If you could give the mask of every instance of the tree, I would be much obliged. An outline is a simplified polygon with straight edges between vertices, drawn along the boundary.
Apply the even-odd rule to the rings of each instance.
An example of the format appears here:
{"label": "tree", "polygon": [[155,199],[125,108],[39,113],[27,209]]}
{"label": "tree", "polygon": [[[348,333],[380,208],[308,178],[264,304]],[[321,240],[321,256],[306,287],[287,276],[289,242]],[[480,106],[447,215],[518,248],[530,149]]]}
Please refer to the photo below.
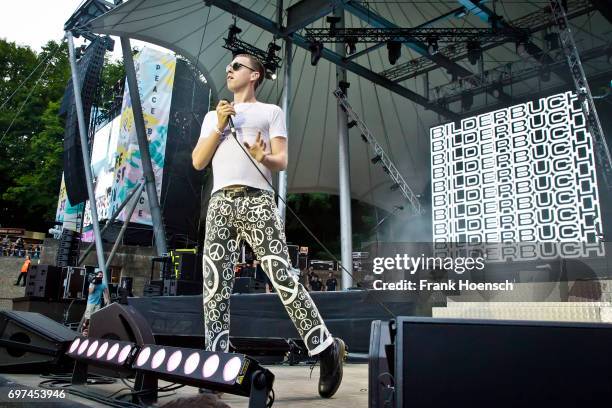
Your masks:
{"label": "tree", "polygon": [[22,81],[26,80],[24,86],[18,89],[0,111],[0,205],[0,223],[4,226],[15,226],[44,231],[53,220],[61,173],[63,125],[56,114],[70,74],[66,44],[49,41],[38,55],[28,47],[19,46],[14,43],[0,39],[0,71],[4,74],[0,81],[0,104],[4,103]]}

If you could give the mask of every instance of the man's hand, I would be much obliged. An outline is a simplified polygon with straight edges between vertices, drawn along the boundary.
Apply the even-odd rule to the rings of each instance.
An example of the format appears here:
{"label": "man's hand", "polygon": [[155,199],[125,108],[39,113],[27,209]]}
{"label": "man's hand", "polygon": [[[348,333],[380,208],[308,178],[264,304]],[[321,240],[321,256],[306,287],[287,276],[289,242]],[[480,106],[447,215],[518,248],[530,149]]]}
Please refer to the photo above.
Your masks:
{"label": "man's hand", "polygon": [[221,100],[218,104],[216,108],[217,120],[217,125],[219,130],[223,130],[227,125],[229,121],[229,116],[236,115],[232,102],[232,104],[225,100]]}
{"label": "man's hand", "polygon": [[261,136],[261,132],[258,132],[255,143],[253,145],[249,145],[246,141],[243,142],[245,146],[248,150],[251,155],[256,161],[261,163],[266,155],[269,154],[265,151],[266,145]]}

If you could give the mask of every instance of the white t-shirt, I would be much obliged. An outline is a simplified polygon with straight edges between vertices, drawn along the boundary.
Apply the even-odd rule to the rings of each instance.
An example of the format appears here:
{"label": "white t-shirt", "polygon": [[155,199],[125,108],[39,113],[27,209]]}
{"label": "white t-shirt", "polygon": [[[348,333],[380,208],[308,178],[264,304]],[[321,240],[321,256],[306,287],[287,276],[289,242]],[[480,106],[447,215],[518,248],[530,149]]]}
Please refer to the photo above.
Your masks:
{"label": "white t-shirt", "polygon": [[[251,103],[235,103],[234,108],[237,114],[232,118],[236,129],[238,140],[246,152],[241,148],[231,134],[229,125],[225,128],[219,144],[212,160],[213,177],[214,181],[212,193],[224,187],[232,185],[244,185],[265,190],[273,191],[269,184],[263,179],[262,175],[258,172],[249,158],[248,149],[243,145],[244,140],[250,145],[254,144],[259,130],[266,145],[266,152],[271,153],[270,138],[281,137],[287,138],[285,115],[281,108],[275,105],[258,102]],[[202,125],[200,138],[205,138],[209,136],[217,124],[216,110],[212,110],[206,114]],[[270,183],[272,182],[271,170],[253,159]]]}

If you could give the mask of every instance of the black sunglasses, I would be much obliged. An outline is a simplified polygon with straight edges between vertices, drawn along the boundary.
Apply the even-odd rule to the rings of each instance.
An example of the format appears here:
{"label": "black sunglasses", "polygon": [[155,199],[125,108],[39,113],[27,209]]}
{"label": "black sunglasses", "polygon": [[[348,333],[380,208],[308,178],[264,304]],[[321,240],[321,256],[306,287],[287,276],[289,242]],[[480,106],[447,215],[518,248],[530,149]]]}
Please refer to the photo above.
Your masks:
{"label": "black sunglasses", "polygon": [[231,67],[232,71],[238,71],[241,67],[245,67],[255,72],[257,72],[257,70],[245,65],[238,62],[233,62],[235,63],[229,64],[226,67],[226,72],[227,74],[230,70]]}

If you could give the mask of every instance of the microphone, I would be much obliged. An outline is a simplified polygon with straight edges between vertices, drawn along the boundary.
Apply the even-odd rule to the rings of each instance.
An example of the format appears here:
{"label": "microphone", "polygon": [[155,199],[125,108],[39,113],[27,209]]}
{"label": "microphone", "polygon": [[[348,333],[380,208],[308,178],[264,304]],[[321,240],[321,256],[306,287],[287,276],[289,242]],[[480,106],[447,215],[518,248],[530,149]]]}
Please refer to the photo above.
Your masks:
{"label": "microphone", "polygon": [[[233,120],[231,115],[229,115],[228,118],[228,122],[230,127],[230,131],[235,135],[235,128]],[[221,99],[221,101],[225,101],[225,102],[229,103],[231,102],[226,99]]]}

